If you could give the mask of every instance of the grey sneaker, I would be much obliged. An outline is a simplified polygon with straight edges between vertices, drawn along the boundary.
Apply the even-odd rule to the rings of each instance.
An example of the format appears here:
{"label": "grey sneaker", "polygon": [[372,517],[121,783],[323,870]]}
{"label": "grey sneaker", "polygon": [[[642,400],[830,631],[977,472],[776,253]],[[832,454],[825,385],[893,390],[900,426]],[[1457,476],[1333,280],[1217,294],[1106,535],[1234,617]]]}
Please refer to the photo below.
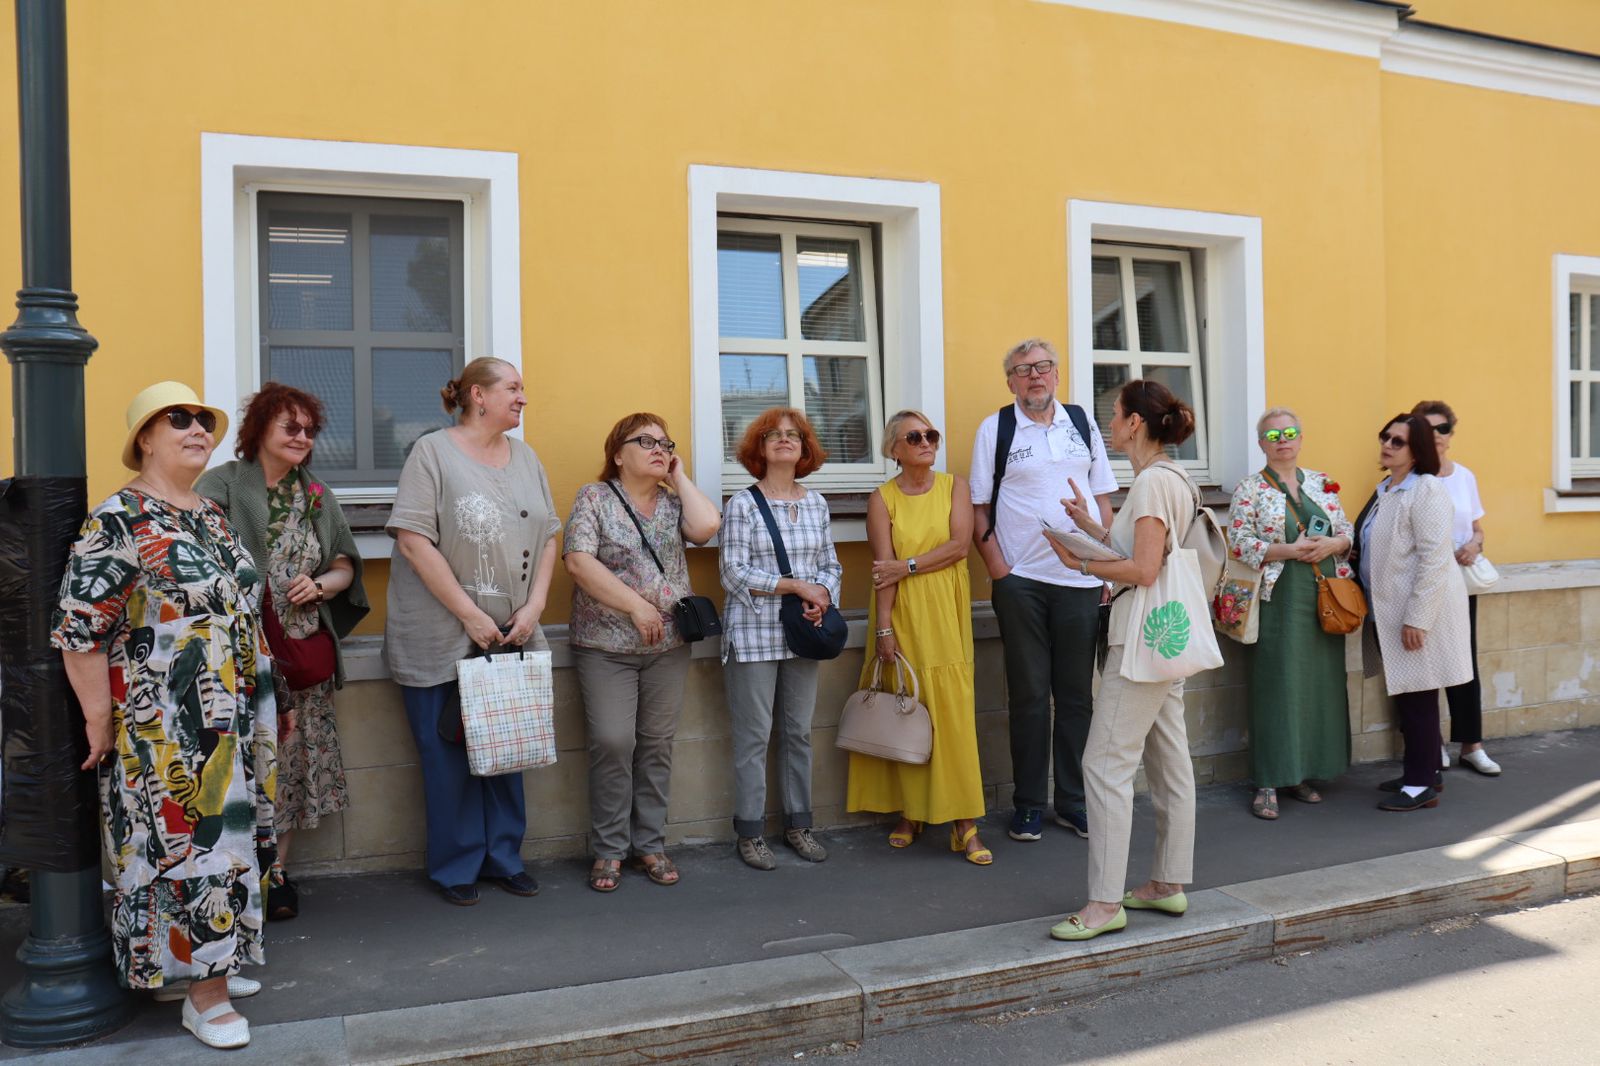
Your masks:
{"label": "grey sneaker", "polygon": [[760,870],[769,871],[775,870],[776,866],[775,858],[763,837],[738,838],[737,848],[739,856],[747,865]]}
{"label": "grey sneaker", "polygon": [[785,841],[798,855],[808,861],[816,863],[824,861],[827,857],[827,851],[813,838],[810,828],[790,828],[785,831]]}

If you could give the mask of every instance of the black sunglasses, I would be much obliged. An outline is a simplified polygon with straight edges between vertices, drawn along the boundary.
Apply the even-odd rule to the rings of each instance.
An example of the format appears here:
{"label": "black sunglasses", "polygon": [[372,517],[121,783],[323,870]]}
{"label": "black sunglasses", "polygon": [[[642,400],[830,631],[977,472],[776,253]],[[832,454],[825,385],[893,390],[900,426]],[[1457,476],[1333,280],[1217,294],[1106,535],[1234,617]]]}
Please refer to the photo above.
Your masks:
{"label": "black sunglasses", "polygon": [[280,421],[275,423],[283,429],[287,437],[292,438],[303,434],[308,441],[315,439],[319,432],[319,428],[313,425],[300,423],[295,421]]}
{"label": "black sunglasses", "polygon": [[197,422],[206,433],[214,433],[217,425],[216,415],[211,410],[202,410],[196,413],[181,407],[174,407],[162,412],[175,430],[184,431],[188,430],[193,423]]}
{"label": "black sunglasses", "polygon": [[1409,440],[1405,437],[1380,431],[1378,438],[1381,444],[1388,444],[1396,448],[1404,448],[1409,447]]}
{"label": "black sunglasses", "polygon": [[919,431],[915,430],[906,432],[903,436],[904,440],[913,446],[921,446],[925,439],[929,445],[937,447],[942,438],[938,430],[930,429],[926,431]]}
{"label": "black sunglasses", "polygon": [[1450,435],[1453,431],[1455,427],[1454,423],[1446,421],[1438,424],[1433,424],[1432,427],[1437,434],[1444,435]]}

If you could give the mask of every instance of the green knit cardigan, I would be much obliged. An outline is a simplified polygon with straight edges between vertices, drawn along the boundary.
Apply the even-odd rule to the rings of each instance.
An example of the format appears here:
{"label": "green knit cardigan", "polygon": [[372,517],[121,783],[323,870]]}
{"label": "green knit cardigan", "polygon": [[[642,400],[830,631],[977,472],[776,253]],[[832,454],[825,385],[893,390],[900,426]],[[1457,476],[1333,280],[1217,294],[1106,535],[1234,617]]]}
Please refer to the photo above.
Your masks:
{"label": "green knit cardigan", "polygon": [[[345,675],[341,642],[371,609],[362,584],[363,564],[348,523],[334,494],[324,487],[321,506],[314,509],[312,522],[322,552],[316,573],[324,573],[339,554],[350,558],[355,574],[350,586],[318,605],[322,626],[336,636],[336,687],[342,687]],[[232,529],[255,559],[264,576],[267,558],[268,492],[261,466],[256,461],[234,460],[205,472],[194,487],[197,492],[221,504]],[[307,491],[315,479],[304,466],[296,467],[289,476],[298,476]]]}

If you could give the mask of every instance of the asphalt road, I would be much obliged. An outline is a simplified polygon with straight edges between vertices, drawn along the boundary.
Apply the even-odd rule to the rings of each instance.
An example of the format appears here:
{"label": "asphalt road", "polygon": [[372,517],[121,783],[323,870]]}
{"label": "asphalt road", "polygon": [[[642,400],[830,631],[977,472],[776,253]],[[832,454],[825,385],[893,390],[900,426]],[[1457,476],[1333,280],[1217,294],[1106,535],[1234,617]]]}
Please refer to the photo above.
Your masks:
{"label": "asphalt road", "polygon": [[1363,942],[1151,983],[1103,998],[875,1038],[855,1050],[841,1046],[763,1060],[769,1064],[817,1062],[821,1066],[922,1066],[961,1063],[1049,1066],[1088,1063],[1122,1066],[1326,1066],[1445,1063],[1455,1066],[1564,1066],[1600,1062],[1595,992],[1600,986],[1600,895],[1485,918],[1463,917]]}

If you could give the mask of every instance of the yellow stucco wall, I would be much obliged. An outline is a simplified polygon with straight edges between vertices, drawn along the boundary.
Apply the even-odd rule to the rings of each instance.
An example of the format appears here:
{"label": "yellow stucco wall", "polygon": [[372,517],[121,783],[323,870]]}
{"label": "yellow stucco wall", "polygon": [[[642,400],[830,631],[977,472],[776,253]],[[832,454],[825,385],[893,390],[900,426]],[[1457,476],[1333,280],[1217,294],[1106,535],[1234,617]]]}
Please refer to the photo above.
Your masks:
{"label": "yellow stucco wall", "polygon": [[[1246,214],[1263,218],[1268,402],[1296,405],[1310,430],[1304,460],[1341,478],[1353,508],[1372,481],[1376,422],[1416,398],[1442,393],[1467,417],[1459,457],[1479,468],[1491,516],[1517,514],[1516,534],[1495,541],[1501,561],[1594,555],[1600,515],[1543,517],[1537,496],[1548,476],[1550,254],[1600,251],[1600,224],[1584,181],[1600,157],[1600,110],[1381,75],[1375,60],[1024,0],[868,0],[793,7],[714,0],[678,5],[595,0],[580,4],[477,0],[466,19],[433,0],[282,0],[268,8],[200,2],[113,4],[69,2],[76,270],[85,323],[102,343],[89,368],[91,497],[116,486],[123,406],[136,389],[162,376],[198,381],[201,372],[200,133],[206,131],[515,151],[520,158],[523,357],[529,389],[528,436],[545,458],[561,508],[593,473],[601,434],[620,413],[646,405],[669,417],[679,440],[689,439],[687,167],[701,163],[933,181],[941,186],[947,414],[952,470],[965,472],[975,424],[1007,396],[994,360],[1017,337],[1066,337],[1065,201],[1082,198]],[[16,203],[14,84],[0,80],[0,206]],[[1486,434],[1512,395],[1534,427],[1512,447],[1490,447]],[[17,287],[15,208],[0,211],[0,289]],[[864,548],[847,547],[847,605],[865,604]],[[715,590],[714,560],[697,552],[696,584]],[[559,576],[547,619],[564,619],[569,588]],[[0,20],[0,54],[11,54],[11,21]]]}

